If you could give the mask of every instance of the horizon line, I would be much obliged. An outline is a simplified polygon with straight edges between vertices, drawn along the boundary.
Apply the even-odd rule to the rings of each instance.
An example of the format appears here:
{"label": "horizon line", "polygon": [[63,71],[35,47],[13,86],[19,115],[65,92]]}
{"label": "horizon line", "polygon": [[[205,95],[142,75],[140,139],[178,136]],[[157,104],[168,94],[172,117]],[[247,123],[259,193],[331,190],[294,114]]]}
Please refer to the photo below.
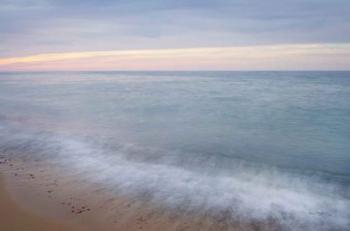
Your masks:
{"label": "horizon line", "polygon": [[102,70],[109,71],[147,70],[151,71],[156,70],[177,70],[181,71],[194,70],[292,70],[348,70],[350,65],[350,43],[339,44],[329,43],[319,44],[291,44],[218,47],[176,48],[152,49],[126,50],[87,51],[73,52],[43,53],[33,55],[0,58],[0,71],[98,71]]}
{"label": "horizon line", "polygon": [[60,73],[69,72],[78,72],[76,73],[86,72],[90,73],[95,72],[350,72],[350,69],[302,69],[298,70],[286,69],[285,70],[279,69],[269,69],[263,70],[265,69],[253,70],[244,69],[238,70],[234,69],[230,70],[228,69],[216,70],[212,69],[204,70],[173,70],[171,69],[167,70],[163,70],[156,69],[152,70],[41,70],[43,71],[37,70],[39,71],[31,70],[30,71],[24,70],[18,70],[0,71],[1,74],[14,73],[52,73],[56,72],[57,73],[62,72]]}

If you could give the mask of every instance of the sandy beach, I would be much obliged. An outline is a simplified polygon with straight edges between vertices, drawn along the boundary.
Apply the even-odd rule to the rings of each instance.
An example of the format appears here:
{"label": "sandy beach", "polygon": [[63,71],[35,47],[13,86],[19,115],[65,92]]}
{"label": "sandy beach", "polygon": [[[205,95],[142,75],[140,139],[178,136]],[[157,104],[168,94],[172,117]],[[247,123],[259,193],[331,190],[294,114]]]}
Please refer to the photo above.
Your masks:
{"label": "sandy beach", "polygon": [[0,216],[1,230],[6,231],[36,231],[43,230],[60,231],[62,230],[73,231],[84,230],[77,225],[69,224],[64,223],[35,214],[28,210],[21,208],[11,197],[9,193],[6,188],[3,176],[0,176],[0,205],[1,203],[0,212]]}
{"label": "sandy beach", "polygon": [[[6,158],[2,158],[0,168],[2,174],[0,180],[0,200],[1,206],[0,211],[2,230],[9,231],[68,230],[75,230],[80,231],[97,230],[101,231],[118,230],[134,231],[139,230],[160,231],[167,230],[171,231],[212,230],[245,230],[249,231],[260,230],[278,230],[278,225],[274,221],[266,222],[253,222],[249,224],[244,221],[233,220],[227,212],[202,213],[193,211],[189,212],[180,208],[169,209],[155,204],[140,201],[125,197],[120,197],[109,194],[100,189],[95,190],[91,185],[87,185],[72,176],[68,179],[75,184],[65,182],[59,183],[49,183],[44,171],[24,168],[21,162]],[[79,188],[73,185],[79,183]],[[86,193],[92,190],[92,194]]]}
{"label": "sandy beach", "polygon": [[[68,230],[80,231],[101,230],[105,231],[114,230],[185,230],[192,230],[193,227],[198,227],[198,224],[193,223],[190,229],[189,220],[185,221],[184,216],[157,208],[153,208],[137,201],[126,198],[115,197],[104,192],[100,189],[95,190],[78,179],[73,176],[69,177],[68,182],[57,183],[57,180],[48,179],[45,171],[41,170],[29,169],[24,168],[22,162],[11,159],[2,157],[0,161],[0,201],[1,205],[0,212],[0,220],[2,231],[12,231]],[[93,190],[93,195],[83,194],[82,192]],[[80,185],[77,187],[73,186],[76,184]],[[49,178],[53,178],[51,174]]]}

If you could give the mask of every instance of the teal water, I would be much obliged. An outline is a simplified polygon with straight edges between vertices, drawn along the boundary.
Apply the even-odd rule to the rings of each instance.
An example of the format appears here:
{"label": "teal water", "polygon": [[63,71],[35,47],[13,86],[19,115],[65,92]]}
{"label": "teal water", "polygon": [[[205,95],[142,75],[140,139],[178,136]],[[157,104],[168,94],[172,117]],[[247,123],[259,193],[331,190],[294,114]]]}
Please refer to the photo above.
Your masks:
{"label": "teal water", "polygon": [[282,219],[281,212],[290,214],[300,223],[314,224],[327,223],[326,230],[346,228],[349,224],[350,148],[350,72],[85,72],[61,72],[57,73],[0,73],[0,152],[18,151],[19,155],[35,156],[43,161],[62,161],[63,165],[76,171],[91,169],[91,178],[99,168],[99,181],[104,181],[109,187],[137,195],[145,190],[150,191],[155,199],[169,205],[191,201],[192,207],[211,208],[225,208],[239,204],[238,213],[260,218],[272,216]]}

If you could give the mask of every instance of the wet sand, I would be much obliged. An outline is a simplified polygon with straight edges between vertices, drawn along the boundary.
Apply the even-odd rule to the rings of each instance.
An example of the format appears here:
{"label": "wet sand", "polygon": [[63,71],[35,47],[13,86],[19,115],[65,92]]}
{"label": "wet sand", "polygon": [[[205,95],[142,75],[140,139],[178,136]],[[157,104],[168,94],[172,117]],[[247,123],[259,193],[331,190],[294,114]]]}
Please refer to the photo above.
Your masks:
{"label": "wet sand", "polygon": [[79,225],[68,224],[48,218],[40,216],[18,206],[18,205],[11,197],[5,186],[4,178],[0,176],[0,225],[2,231],[38,231],[42,230],[59,231],[65,230],[66,231],[80,231],[84,230],[83,228],[78,226]]}

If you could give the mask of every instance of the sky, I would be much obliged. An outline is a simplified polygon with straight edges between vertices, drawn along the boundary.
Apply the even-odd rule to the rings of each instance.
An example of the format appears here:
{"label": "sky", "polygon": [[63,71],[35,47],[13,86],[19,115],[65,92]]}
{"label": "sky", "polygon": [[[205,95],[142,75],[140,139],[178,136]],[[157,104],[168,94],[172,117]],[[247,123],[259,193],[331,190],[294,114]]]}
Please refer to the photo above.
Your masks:
{"label": "sky", "polygon": [[147,0],[141,1],[115,0],[0,0],[0,71],[83,70],[350,70],[350,0],[218,0],[214,1],[204,0]]}

